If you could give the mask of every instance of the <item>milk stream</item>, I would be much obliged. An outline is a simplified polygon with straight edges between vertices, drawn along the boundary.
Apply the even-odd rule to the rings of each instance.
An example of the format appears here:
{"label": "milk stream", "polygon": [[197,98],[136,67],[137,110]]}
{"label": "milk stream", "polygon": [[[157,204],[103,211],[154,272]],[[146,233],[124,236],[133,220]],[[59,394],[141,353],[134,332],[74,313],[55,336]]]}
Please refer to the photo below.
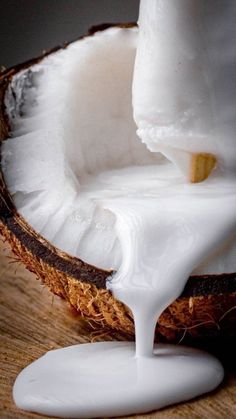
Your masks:
{"label": "milk stream", "polygon": [[113,416],[146,412],[189,399],[212,390],[219,385],[223,377],[223,369],[220,363],[212,356],[194,349],[172,345],[153,345],[154,332],[157,319],[163,310],[180,295],[192,270],[220,244],[229,238],[236,226],[235,214],[236,202],[235,179],[216,174],[202,184],[188,185],[173,164],[167,162],[159,166],[149,166],[131,167],[102,173],[84,184],[81,192],[87,200],[93,199],[100,206],[116,215],[116,229],[123,252],[122,263],[118,271],[107,283],[114,295],[129,306],[134,314],[136,333],[136,353],[134,343],[122,342],[112,342],[78,345],[67,348],[51,351],[22,371],[16,380],[13,391],[14,400],[18,407],[43,414],[61,417],[94,417]]}

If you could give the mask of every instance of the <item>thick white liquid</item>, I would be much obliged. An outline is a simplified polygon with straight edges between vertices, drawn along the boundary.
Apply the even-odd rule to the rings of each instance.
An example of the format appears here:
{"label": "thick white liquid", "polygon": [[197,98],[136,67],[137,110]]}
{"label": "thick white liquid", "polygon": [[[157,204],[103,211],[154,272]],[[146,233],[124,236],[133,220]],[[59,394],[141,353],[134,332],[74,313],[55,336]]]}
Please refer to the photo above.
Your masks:
{"label": "thick white liquid", "polygon": [[168,345],[156,346],[153,356],[153,338],[156,321],[161,313],[182,291],[187,280],[193,269],[235,231],[236,188],[235,179],[225,178],[216,174],[202,184],[188,185],[173,164],[167,163],[159,166],[133,167],[103,173],[84,184],[81,192],[83,199],[94,200],[100,206],[113,212],[117,218],[116,229],[122,248],[122,263],[117,273],[107,284],[117,298],[125,302],[133,310],[136,330],[136,352],[133,344],[125,343],[112,343],[81,345],[50,352],[26,368],[18,377],[15,383],[13,393],[15,402],[20,408],[49,415],[69,417],[83,417],[114,416],[132,413],[145,412],[188,399],[212,390],[220,383],[223,377],[223,370],[219,362],[213,357],[204,353],[190,349]]}
{"label": "thick white liquid", "polygon": [[154,410],[170,404],[189,399],[202,393],[212,390],[221,382],[223,375],[223,370],[219,362],[209,355],[189,348],[171,345],[156,345],[153,357],[135,358],[135,349],[134,344],[126,342],[107,342],[72,346],[67,348],[51,351],[22,371],[17,380],[14,387],[14,398],[19,408],[31,411],[36,411],[42,414],[70,418],[84,418],[117,416]]}

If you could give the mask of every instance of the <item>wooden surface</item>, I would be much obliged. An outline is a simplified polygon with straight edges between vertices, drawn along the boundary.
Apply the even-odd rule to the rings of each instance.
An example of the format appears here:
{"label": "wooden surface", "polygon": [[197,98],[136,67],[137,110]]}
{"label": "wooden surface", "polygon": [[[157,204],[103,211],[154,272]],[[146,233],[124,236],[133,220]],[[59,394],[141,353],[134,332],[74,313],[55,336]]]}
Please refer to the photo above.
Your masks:
{"label": "wooden surface", "polygon": [[[93,341],[117,339],[122,339],[123,337],[110,332],[96,329],[71,311],[63,301],[54,296],[35,279],[35,277],[24,269],[9,251],[6,244],[0,246],[0,375],[0,418],[29,419],[42,418],[38,415],[19,411],[15,406],[12,400],[12,386],[17,375],[25,366],[52,348],[58,348],[68,345]],[[171,418],[175,419],[182,418],[211,419],[236,418],[236,371],[235,362],[236,352],[231,341],[231,345],[223,345],[223,348],[214,348],[225,364],[226,372],[226,377],[221,387],[212,394],[187,403],[185,403],[146,415],[135,416],[139,419],[144,418],[162,419]]]}

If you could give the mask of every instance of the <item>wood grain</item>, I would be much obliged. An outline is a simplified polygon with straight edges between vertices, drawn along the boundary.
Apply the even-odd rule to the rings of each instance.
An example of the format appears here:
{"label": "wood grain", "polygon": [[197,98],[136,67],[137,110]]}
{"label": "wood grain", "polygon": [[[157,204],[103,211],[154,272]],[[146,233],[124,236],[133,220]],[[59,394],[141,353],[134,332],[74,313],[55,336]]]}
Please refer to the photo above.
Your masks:
{"label": "wood grain", "polygon": [[[28,273],[9,251],[5,243],[0,248],[0,377],[0,419],[35,419],[43,416],[19,411],[15,406],[12,400],[12,386],[17,375],[24,367],[50,349],[78,343],[86,343],[92,341],[119,339],[125,339],[122,335],[105,330],[100,330],[91,325],[70,310],[65,302],[54,296],[35,279],[34,275]],[[234,359],[236,346],[232,341],[229,345],[222,345],[214,349],[222,359],[226,369],[226,378],[221,387],[215,392],[205,397],[146,415],[137,415],[136,419],[159,418],[163,419],[170,418],[176,419],[180,418],[211,419],[236,418],[236,368]]]}

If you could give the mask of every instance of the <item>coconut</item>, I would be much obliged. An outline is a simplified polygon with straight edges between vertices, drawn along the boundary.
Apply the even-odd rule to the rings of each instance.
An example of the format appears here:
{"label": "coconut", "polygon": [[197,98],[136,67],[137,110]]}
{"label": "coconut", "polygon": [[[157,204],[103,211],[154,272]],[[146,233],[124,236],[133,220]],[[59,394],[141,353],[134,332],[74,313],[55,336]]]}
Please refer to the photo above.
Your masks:
{"label": "coconut", "polygon": [[[121,169],[131,165],[149,166],[160,163],[164,157],[157,153],[152,153],[138,140],[132,113],[131,91],[138,30],[136,26],[132,25],[103,25],[92,29],[86,37],[45,54],[38,58],[3,72],[0,78],[0,102],[1,174],[0,231],[10,244],[13,251],[30,271],[34,272],[52,292],[67,300],[79,313],[104,325],[130,333],[134,332],[132,313],[124,304],[116,300],[106,286],[107,279],[118,269],[121,262],[121,248],[114,229],[115,217],[111,212],[99,207],[91,200],[86,199],[84,188],[95,183],[105,170]],[[207,259],[193,272],[181,296],[164,311],[157,324],[157,332],[171,341],[186,333],[196,336],[230,335],[234,333],[236,322],[236,268],[235,263],[236,235]]]}

